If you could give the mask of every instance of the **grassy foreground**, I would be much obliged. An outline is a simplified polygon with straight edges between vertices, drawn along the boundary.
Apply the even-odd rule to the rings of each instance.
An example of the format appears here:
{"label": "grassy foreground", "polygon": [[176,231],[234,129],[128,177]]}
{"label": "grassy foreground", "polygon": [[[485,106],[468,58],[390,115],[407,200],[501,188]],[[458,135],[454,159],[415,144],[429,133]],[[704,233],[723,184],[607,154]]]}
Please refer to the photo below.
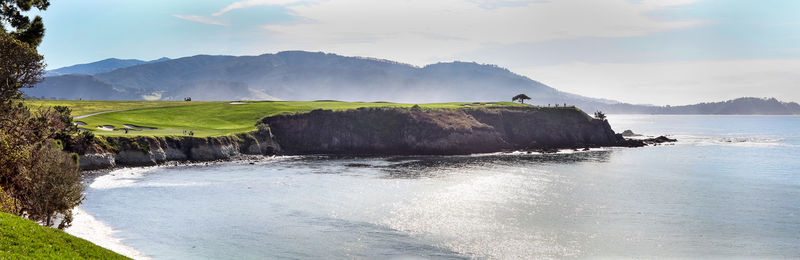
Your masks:
{"label": "grassy foreground", "polygon": [[[233,102],[182,102],[116,101],[31,101],[32,104],[47,105],[59,105],[71,107],[76,115],[124,109],[130,110],[100,114],[76,120],[86,123],[82,128],[94,131],[94,134],[112,136],[139,135],[156,136],[183,135],[183,130],[194,131],[195,136],[217,136],[256,130],[255,124],[264,117],[285,113],[305,112],[317,109],[340,110],[354,109],[362,107],[411,107],[415,104],[408,104],[377,102],[373,103],[359,102],[317,101]],[[418,104],[423,108],[499,107],[508,107],[529,106],[510,102],[494,102],[490,103],[442,103]],[[132,130],[127,134],[123,131],[106,131],[96,128],[105,125],[111,126],[115,129],[131,129],[130,125],[138,127],[148,127],[157,129],[142,129]]]}
{"label": "grassy foreground", "polygon": [[4,213],[0,213],[0,259],[129,259],[125,257],[107,249],[103,248],[83,239],[72,236],[60,230],[41,226],[35,222]]}

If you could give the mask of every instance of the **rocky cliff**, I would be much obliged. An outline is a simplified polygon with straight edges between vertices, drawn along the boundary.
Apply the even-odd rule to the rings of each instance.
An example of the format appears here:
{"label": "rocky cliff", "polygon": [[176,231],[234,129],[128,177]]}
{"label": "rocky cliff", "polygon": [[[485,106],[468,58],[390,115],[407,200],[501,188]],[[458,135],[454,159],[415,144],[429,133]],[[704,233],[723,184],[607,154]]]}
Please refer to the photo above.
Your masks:
{"label": "rocky cliff", "polygon": [[495,152],[507,150],[547,150],[561,148],[581,148],[607,146],[639,146],[614,133],[607,121],[592,118],[577,108],[552,108],[522,107],[516,108],[411,109],[389,108],[363,108],[345,111],[316,110],[309,113],[273,116],[263,119],[262,123],[269,125],[284,153],[291,154],[461,154]]}
{"label": "rocky cliff", "polygon": [[[168,161],[203,161],[224,160],[241,154],[260,155],[269,155],[275,153],[281,149],[275,142],[269,128],[265,126],[261,126],[258,131],[228,136],[210,137],[169,136],[165,137],[138,136],[134,137],[96,137],[95,144],[83,149],[72,149],[80,155],[80,168],[86,170],[112,168],[116,166],[145,166],[156,165]],[[76,145],[72,147],[80,147]]]}

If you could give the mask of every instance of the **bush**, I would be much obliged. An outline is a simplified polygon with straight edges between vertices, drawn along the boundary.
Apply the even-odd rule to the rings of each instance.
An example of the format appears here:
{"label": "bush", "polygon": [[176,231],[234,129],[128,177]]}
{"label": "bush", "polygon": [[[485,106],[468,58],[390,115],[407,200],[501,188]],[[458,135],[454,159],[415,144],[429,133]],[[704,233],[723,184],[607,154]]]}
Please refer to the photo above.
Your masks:
{"label": "bush", "polygon": [[24,211],[24,215],[30,219],[41,223],[48,227],[55,224],[54,218],[61,217],[58,228],[62,229],[69,226],[72,220],[72,209],[83,201],[82,193],[83,187],[77,163],[77,156],[62,151],[55,143],[51,142],[41,145],[34,150],[36,156],[27,161],[16,181],[20,188],[14,192],[19,201],[20,208]]}
{"label": "bush", "polygon": [[17,209],[15,201],[11,194],[6,192],[0,187],[0,212],[5,213],[11,214],[15,214],[19,212],[19,210]]}
{"label": "bush", "polygon": [[70,125],[62,118],[64,110],[43,109],[33,112],[23,105],[18,103],[0,103],[0,186],[6,196],[10,196],[15,206],[12,212],[50,226],[54,224],[54,219],[61,218],[60,227],[67,227],[71,221],[71,209],[82,201],[81,192],[83,188],[75,157],[62,151],[64,143],[53,138],[70,130]]}

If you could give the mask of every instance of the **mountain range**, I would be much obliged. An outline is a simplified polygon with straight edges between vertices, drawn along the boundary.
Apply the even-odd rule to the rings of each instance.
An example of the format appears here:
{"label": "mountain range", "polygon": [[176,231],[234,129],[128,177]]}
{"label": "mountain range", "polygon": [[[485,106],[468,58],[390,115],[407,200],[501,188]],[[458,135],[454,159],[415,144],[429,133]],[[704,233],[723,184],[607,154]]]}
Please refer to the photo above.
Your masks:
{"label": "mountain range", "polygon": [[91,63],[74,65],[53,70],[46,71],[45,76],[55,76],[71,74],[78,74],[93,75],[106,72],[109,72],[117,69],[124,68],[141,64],[154,63],[169,60],[169,58],[163,57],[162,58],[150,61],[146,61],[135,59],[121,59],[111,58]]}
{"label": "mountain range", "polygon": [[34,88],[25,90],[26,95],[34,97],[76,99],[117,100],[182,100],[185,96],[196,100],[329,100],[356,101],[385,101],[411,103],[466,101],[491,101],[508,100],[516,94],[524,93],[533,98],[532,103],[540,105],[564,104],[577,106],[586,111],[602,110],[608,113],[712,113],[800,114],[797,103],[785,103],[772,99],[750,99],[676,107],[664,107],[627,104],[611,100],[592,98],[564,92],[495,65],[478,64],[473,62],[451,62],[431,64],[421,67],[380,59],[344,56],[319,52],[288,51],[256,56],[222,56],[200,55],[175,59],[164,58],[151,61],[108,59],[93,63],[76,65],[49,71],[45,80]]}

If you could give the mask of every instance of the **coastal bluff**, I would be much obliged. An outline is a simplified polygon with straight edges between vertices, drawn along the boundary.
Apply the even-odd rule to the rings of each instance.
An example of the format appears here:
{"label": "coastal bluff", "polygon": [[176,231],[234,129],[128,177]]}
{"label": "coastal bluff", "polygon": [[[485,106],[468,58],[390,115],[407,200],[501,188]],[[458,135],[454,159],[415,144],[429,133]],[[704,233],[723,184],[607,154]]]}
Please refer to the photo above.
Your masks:
{"label": "coastal bluff", "polygon": [[281,154],[292,155],[315,154],[358,155],[453,155],[521,150],[549,152],[559,149],[579,149],[614,146],[635,147],[646,145],[643,141],[626,139],[613,131],[607,121],[591,117],[579,109],[569,107],[555,108],[529,107],[466,107],[455,109],[438,109],[415,107],[409,108],[372,107],[338,111],[326,110],[315,110],[304,113],[276,115],[264,118],[257,123],[258,131],[215,137],[166,136],[96,137],[94,143],[85,145],[73,144],[73,152],[80,154],[80,168],[86,170],[112,168],[118,166],[144,166],[155,165],[170,161],[203,161],[226,160],[241,155],[264,155]]}
{"label": "coastal bluff", "polygon": [[593,118],[577,108],[508,107],[496,108],[491,107],[450,109],[426,109],[418,108],[404,109],[375,107],[342,111],[316,110],[307,113],[275,116],[264,118],[261,123],[268,124],[284,154],[340,154],[391,155],[449,155],[524,150],[541,150],[546,151],[564,148],[584,148],[610,146],[641,146],[635,141],[627,140],[614,133],[607,121]]}

